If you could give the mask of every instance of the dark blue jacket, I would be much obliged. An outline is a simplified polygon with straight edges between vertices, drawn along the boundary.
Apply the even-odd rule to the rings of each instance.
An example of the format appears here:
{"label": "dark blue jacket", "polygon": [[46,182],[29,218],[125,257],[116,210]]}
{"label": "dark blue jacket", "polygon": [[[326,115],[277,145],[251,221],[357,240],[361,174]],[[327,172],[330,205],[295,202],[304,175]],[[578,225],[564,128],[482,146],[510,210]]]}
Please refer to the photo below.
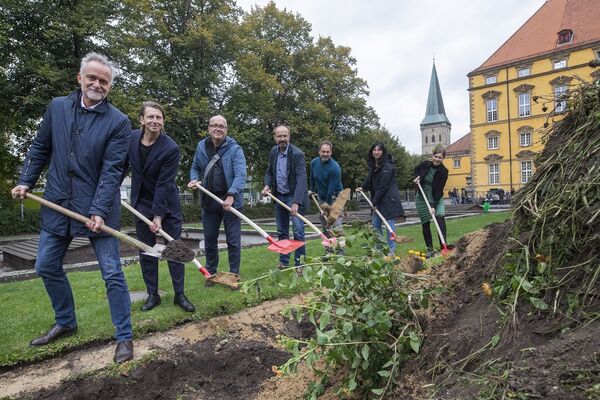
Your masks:
{"label": "dark blue jacket", "polygon": [[[106,225],[118,229],[120,221],[120,195],[119,188],[123,165],[129,144],[131,125],[128,117],[106,101],[102,103],[92,110],[83,110],[80,105],[81,92],[78,90],[65,97],[54,98],[49,105],[37,134],[28,152],[18,184],[34,187],[44,167],[48,165],[44,198],[85,216],[97,215],[103,218]],[[41,207],[42,228],[58,235],[85,236],[106,235],[93,233],[82,224],[46,207]]]}
{"label": "dark blue jacket", "polygon": [[[298,204],[300,213],[304,213],[308,205],[307,178],[305,159],[304,155],[300,149],[290,143],[288,144],[287,167],[288,185],[291,192],[293,193],[292,202]],[[279,146],[277,145],[271,149],[269,157],[269,163],[264,178],[264,184],[268,186],[275,195],[277,188],[277,159],[279,151]]]}
{"label": "dark blue jacket", "polygon": [[123,177],[131,166],[131,205],[136,209],[143,184],[153,195],[152,209],[146,211],[155,216],[165,217],[169,215],[181,220],[181,213],[178,188],[175,180],[179,165],[180,150],[178,146],[170,137],[163,133],[156,140],[143,167],[140,155],[140,142],[142,135],[141,129],[132,131],[128,154],[125,164]]}
{"label": "dark blue jacket", "polygon": [[[233,208],[242,208],[244,201],[243,196],[243,192],[246,180],[246,162],[243,150],[234,139],[226,135],[224,143],[221,146],[221,160],[228,188],[228,193],[234,197]],[[205,142],[212,139],[208,137],[199,142],[196,149],[190,173],[190,180],[203,181],[205,169],[210,161],[206,152]]]}

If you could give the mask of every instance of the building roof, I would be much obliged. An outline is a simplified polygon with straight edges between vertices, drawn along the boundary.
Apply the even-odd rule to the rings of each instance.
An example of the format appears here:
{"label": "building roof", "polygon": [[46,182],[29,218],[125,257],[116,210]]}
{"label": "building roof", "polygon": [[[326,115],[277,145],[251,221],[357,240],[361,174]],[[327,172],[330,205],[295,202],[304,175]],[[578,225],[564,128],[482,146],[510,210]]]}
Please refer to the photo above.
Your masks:
{"label": "building roof", "polygon": [[444,105],[440,87],[434,62],[433,64],[430,82],[426,111],[425,116],[421,122],[421,125],[437,124],[438,123],[444,122],[451,126],[451,124],[445,113]]}
{"label": "building roof", "polygon": [[455,142],[449,145],[446,149],[446,156],[459,155],[469,154],[471,147],[471,133],[469,132]]}
{"label": "building roof", "polygon": [[[548,0],[499,48],[479,67],[473,71],[469,75],[504,65],[555,52],[559,52],[600,40],[600,0]],[[558,32],[566,29],[573,30],[573,37],[571,43],[558,44]]]}

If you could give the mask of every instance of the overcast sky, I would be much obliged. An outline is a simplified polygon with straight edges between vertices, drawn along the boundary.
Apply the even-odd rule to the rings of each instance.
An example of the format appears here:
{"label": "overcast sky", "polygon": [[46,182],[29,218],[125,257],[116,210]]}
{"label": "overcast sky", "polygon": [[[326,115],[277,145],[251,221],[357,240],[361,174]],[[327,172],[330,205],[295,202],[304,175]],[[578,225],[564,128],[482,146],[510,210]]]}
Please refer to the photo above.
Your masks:
{"label": "overcast sky", "polygon": [[[278,8],[299,14],[312,25],[312,37],[329,36],[336,45],[348,46],[357,60],[358,75],[367,81],[370,93],[367,103],[376,110],[382,124],[412,153],[420,153],[420,122],[424,116],[433,60],[434,56],[447,116],[452,124],[452,143],[469,132],[468,85],[467,73],[477,68],[499,47],[536,11],[544,4],[545,0],[275,0]],[[249,12],[252,5],[265,6],[269,0],[237,0],[238,5]]]}

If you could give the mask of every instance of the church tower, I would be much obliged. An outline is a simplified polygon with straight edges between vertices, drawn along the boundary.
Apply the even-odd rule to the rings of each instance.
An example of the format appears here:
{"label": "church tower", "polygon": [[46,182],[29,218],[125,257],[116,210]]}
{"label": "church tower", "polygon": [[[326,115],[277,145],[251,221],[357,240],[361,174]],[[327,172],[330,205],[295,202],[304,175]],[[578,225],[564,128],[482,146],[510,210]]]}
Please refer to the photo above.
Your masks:
{"label": "church tower", "polygon": [[425,117],[421,122],[420,126],[421,132],[422,154],[427,155],[431,154],[434,147],[440,144],[446,147],[451,143],[450,137],[451,123],[446,115],[434,60],[432,70]]}

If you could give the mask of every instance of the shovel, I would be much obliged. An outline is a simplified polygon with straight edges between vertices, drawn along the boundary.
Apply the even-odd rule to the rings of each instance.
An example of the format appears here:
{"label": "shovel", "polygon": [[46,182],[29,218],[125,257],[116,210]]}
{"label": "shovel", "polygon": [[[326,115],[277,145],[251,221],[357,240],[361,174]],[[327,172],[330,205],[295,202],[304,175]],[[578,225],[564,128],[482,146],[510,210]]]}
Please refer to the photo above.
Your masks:
{"label": "shovel", "polygon": [[[247,223],[269,242],[268,250],[282,254],[289,254],[305,244],[305,242],[287,239],[278,241],[274,239],[261,228],[251,220],[233,207],[231,207],[230,211],[239,218],[243,220]],[[198,182],[196,185],[200,190],[222,205],[224,201],[205,188]]]}
{"label": "shovel", "polygon": [[391,240],[395,241],[396,239],[396,235],[395,233],[387,221],[383,216],[379,210],[375,207],[363,190],[359,191],[370,206],[375,212],[384,224],[390,235]]}
{"label": "shovel", "polygon": [[322,217],[325,214],[318,201],[315,194],[312,192],[311,191],[310,196],[316,205]]}
{"label": "shovel", "polygon": [[[193,258],[193,253],[189,248],[187,253],[178,248],[173,249],[172,247],[156,244],[154,248],[134,238],[112,228],[106,225],[101,225],[100,230],[120,240],[144,251],[144,254],[161,259],[170,259],[179,262],[190,262]],[[91,220],[84,216],[60,206],[56,204],[27,192],[26,197],[38,202],[47,207],[85,224]],[[174,257],[169,254],[176,254]]]}
{"label": "shovel", "polygon": [[[442,244],[442,253],[443,255],[447,255],[449,251],[445,240],[441,231],[441,229],[435,217],[436,216],[432,214],[432,218],[439,236],[440,240]],[[420,180],[416,180],[417,185],[423,198],[426,203],[427,201],[427,197],[421,185],[420,184]],[[429,204],[427,204],[428,209],[429,208]]]}
{"label": "shovel", "polygon": [[[318,228],[311,222],[301,214],[297,213],[296,216],[302,220],[302,221],[308,225],[323,239],[322,243],[324,246],[331,247],[335,245],[337,239],[335,237],[329,238]],[[291,212],[291,208],[277,198],[271,193],[267,191],[267,195],[270,197],[284,208]]]}
{"label": "shovel", "polygon": [[[238,288],[239,284],[237,281],[237,276],[233,278],[229,275],[236,275],[234,274],[218,272],[214,275],[211,275],[207,269],[195,258],[191,261],[198,269],[208,280],[234,288]],[[152,222],[128,203],[121,199],[121,205],[132,213],[141,220],[150,226],[150,225],[154,224]],[[162,229],[161,228],[158,233],[162,236],[171,243],[176,240]]]}

